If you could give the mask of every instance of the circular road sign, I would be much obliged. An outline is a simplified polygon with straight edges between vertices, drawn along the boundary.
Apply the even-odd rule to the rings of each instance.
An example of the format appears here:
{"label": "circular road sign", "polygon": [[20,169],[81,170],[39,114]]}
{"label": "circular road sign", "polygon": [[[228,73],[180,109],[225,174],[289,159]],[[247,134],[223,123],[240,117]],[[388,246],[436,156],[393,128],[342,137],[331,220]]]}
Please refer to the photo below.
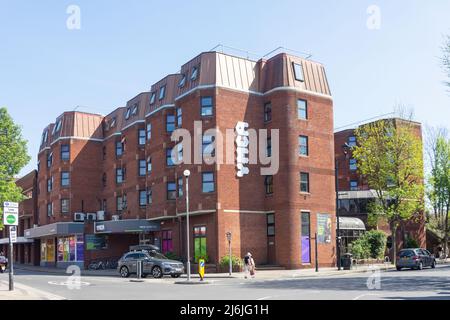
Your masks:
{"label": "circular road sign", "polygon": [[8,224],[14,224],[16,222],[16,218],[15,215],[7,215],[6,220]]}

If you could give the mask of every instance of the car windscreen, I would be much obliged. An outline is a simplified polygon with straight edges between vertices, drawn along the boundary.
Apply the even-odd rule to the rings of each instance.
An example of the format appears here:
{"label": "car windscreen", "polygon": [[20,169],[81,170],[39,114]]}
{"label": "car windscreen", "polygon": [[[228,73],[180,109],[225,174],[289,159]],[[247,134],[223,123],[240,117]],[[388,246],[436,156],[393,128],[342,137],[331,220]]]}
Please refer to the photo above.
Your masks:
{"label": "car windscreen", "polygon": [[411,257],[415,255],[414,251],[412,250],[403,250],[405,251],[400,251],[399,256],[402,257]]}
{"label": "car windscreen", "polygon": [[160,259],[168,260],[169,259],[162,254],[154,251],[150,252],[149,251],[149,255],[153,258]]}

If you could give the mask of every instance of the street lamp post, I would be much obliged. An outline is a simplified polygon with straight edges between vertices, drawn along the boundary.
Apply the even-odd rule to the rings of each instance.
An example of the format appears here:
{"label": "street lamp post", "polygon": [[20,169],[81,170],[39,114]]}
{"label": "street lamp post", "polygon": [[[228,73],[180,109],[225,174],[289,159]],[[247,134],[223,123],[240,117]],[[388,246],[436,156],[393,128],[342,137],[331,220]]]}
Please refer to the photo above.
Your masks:
{"label": "street lamp post", "polygon": [[228,241],[229,249],[229,274],[231,277],[232,271],[232,253],[231,244],[232,234],[231,232],[227,232],[226,235]]}
{"label": "street lamp post", "polygon": [[[339,211],[339,185],[338,181],[339,169],[339,164],[338,157],[336,157],[335,162],[335,178],[336,200],[336,214],[337,226],[336,230],[337,236],[336,235],[337,251],[337,259],[338,271],[342,270],[341,269],[341,244],[340,225],[339,220],[340,216]],[[350,147],[346,142],[342,147],[345,157],[347,157],[348,151]]]}
{"label": "street lamp post", "polygon": [[190,230],[189,225],[189,181],[190,171],[186,169],[183,173],[186,179],[186,247],[187,261],[186,265],[187,271],[187,281],[190,281],[191,276],[190,255],[190,249],[189,240],[190,236],[189,231]]}

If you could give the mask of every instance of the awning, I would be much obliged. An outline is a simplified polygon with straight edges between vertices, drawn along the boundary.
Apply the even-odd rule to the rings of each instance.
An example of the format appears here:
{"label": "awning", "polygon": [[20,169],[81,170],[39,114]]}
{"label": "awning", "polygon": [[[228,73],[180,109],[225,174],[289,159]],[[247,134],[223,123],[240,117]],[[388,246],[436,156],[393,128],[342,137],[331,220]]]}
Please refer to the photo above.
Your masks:
{"label": "awning", "polygon": [[100,234],[123,233],[132,233],[147,232],[160,231],[160,224],[159,222],[144,220],[146,219],[125,219],[123,220],[114,220],[98,222],[95,222],[94,227],[95,233]]}
{"label": "awning", "polygon": [[357,218],[349,217],[339,217],[339,224],[340,230],[366,230],[365,224],[364,223],[361,219]]}
{"label": "awning", "polygon": [[26,229],[24,233],[25,238],[40,238],[48,236],[67,236],[77,234],[84,234],[84,223],[74,222],[59,222],[61,223],[56,223],[42,226],[29,229]]}
{"label": "awning", "polygon": [[[24,238],[26,237],[17,237],[17,241],[13,243],[16,244],[20,244],[33,243],[34,241],[35,240]],[[0,239],[0,245],[7,244],[9,244],[9,238],[4,238]]]}

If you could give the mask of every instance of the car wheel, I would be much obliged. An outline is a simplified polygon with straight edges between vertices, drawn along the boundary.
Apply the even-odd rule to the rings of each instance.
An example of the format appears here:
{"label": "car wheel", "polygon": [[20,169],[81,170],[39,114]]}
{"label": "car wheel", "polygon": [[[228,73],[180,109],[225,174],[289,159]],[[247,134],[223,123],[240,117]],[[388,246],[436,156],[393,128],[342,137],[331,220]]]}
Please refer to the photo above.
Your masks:
{"label": "car wheel", "polygon": [[402,267],[398,267],[397,265],[396,269],[397,271],[401,271],[402,269]]}
{"label": "car wheel", "polygon": [[171,277],[174,278],[179,278],[180,276],[180,274],[172,274]]}
{"label": "car wheel", "polygon": [[159,266],[155,266],[152,270],[152,276],[155,278],[161,278],[163,275],[161,268]]}
{"label": "car wheel", "polygon": [[125,266],[124,266],[120,268],[120,273],[121,277],[126,278],[128,278],[130,274],[128,268]]}
{"label": "car wheel", "polygon": [[418,270],[422,270],[423,268],[423,264],[424,263],[420,262],[417,268]]}
{"label": "car wheel", "polygon": [[432,267],[434,269],[436,266],[436,262],[434,259],[431,265],[431,269]]}

